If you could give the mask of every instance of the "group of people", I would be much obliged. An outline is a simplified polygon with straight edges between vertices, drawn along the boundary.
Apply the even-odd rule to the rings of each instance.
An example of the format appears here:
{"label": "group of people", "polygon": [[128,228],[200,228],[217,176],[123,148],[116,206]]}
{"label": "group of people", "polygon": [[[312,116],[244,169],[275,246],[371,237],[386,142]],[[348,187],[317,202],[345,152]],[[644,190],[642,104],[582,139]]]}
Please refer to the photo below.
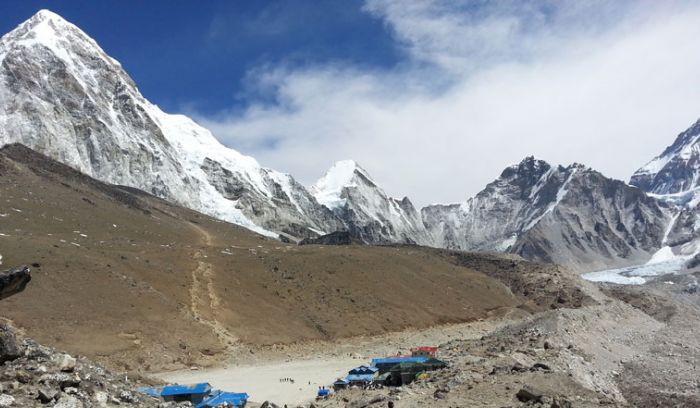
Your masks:
{"label": "group of people", "polygon": [[288,382],[294,384],[294,379],[290,378],[282,378],[278,381],[283,382]]}

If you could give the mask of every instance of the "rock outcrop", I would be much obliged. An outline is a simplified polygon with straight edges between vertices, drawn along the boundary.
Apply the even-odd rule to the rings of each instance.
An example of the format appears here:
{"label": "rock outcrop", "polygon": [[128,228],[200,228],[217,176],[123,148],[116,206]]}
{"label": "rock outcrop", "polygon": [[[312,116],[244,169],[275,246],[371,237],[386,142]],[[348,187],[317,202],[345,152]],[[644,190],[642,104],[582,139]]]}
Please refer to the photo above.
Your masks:
{"label": "rock outcrop", "polygon": [[25,266],[22,267],[14,268],[0,273],[0,300],[11,296],[24,290],[26,286],[31,280],[31,273],[29,268]]}

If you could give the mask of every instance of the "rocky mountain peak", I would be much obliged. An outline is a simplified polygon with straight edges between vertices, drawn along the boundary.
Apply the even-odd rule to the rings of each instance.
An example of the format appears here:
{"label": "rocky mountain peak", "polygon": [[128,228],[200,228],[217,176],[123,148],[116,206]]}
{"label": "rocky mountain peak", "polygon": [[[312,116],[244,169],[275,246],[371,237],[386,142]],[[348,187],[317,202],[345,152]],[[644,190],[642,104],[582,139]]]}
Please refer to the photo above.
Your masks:
{"label": "rocky mountain peak", "polygon": [[433,239],[427,234],[420,215],[408,198],[398,200],[389,196],[374,181],[367,171],[353,160],[343,160],[335,163],[310,189],[317,201],[331,210],[345,225],[351,237],[369,243],[417,243],[427,245],[433,243]]}
{"label": "rocky mountain peak", "polygon": [[[88,47],[101,56],[109,58],[94,40],[76,26],[67,21],[59,15],[49,10],[43,9],[2,37],[0,45],[32,47],[36,45],[47,48],[64,61],[69,61],[75,57],[70,51],[78,47]],[[110,58],[111,62],[117,62]]]}
{"label": "rocky mountain peak", "polygon": [[317,200],[331,209],[342,205],[344,201],[341,199],[343,189],[348,188],[357,187],[361,185],[376,188],[377,186],[367,171],[362,168],[358,163],[353,160],[342,160],[335,163],[311,188],[312,193],[316,196]]}
{"label": "rocky mountain peak", "polygon": [[547,162],[537,159],[533,156],[528,156],[519,163],[505,168],[499,177],[505,179],[516,177],[520,177],[528,175],[531,176],[540,176],[550,169],[551,167]]}
{"label": "rocky mountain peak", "polygon": [[30,18],[20,25],[25,26],[31,30],[42,24],[47,24],[58,32],[59,27],[75,26],[65,20],[62,16],[47,9],[41,9]]}
{"label": "rocky mountain peak", "polygon": [[671,194],[685,192],[700,186],[700,119],[685,131],[678,135],[673,144],[669,146],[658,156],[635,172],[629,183],[645,191],[660,194]]}

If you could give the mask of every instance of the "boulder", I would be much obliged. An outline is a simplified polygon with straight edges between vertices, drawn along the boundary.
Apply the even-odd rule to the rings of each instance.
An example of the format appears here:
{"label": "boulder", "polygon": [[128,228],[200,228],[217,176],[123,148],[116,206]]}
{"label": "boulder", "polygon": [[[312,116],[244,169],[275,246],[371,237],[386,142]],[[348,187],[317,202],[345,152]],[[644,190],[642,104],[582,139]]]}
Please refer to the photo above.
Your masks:
{"label": "boulder", "polygon": [[75,368],[76,364],[76,359],[68,354],[62,354],[57,357],[56,362],[61,372],[73,372]]}
{"label": "boulder", "polygon": [[0,324],[0,364],[7,361],[11,361],[23,355],[23,348],[21,344],[17,339],[15,334],[11,327],[4,324]]}
{"label": "boulder", "polygon": [[15,398],[9,395],[5,394],[0,394],[0,408],[10,407],[14,406],[15,400]]}
{"label": "boulder", "polygon": [[6,298],[22,291],[23,291],[31,279],[30,269],[23,265],[22,267],[14,268],[7,271],[0,272],[0,300]]}
{"label": "boulder", "polygon": [[364,408],[377,403],[382,402],[386,399],[383,395],[378,395],[371,398],[357,400],[352,402],[349,404],[349,408]]}
{"label": "boulder", "polygon": [[533,387],[526,385],[519,390],[516,394],[517,399],[522,402],[541,402],[543,395],[543,393]]}
{"label": "boulder", "polygon": [[58,403],[54,405],[54,408],[83,408],[84,406],[82,402],[78,398],[68,395],[64,394],[60,396]]}
{"label": "boulder", "polygon": [[37,399],[44,404],[47,404],[56,399],[58,395],[58,391],[48,388],[41,388],[38,390],[38,394]]}

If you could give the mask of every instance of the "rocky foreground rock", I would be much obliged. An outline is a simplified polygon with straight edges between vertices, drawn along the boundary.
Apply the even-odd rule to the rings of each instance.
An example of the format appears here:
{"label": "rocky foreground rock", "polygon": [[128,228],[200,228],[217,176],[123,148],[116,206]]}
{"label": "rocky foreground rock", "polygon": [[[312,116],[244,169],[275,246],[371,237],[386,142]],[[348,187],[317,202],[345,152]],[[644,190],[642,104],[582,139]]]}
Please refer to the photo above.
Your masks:
{"label": "rocky foreground rock", "polygon": [[[129,407],[177,407],[177,404],[162,403],[150,397],[135,392],[136,385],[130,382],[124,377],[120,377],[82,357],[77,358],[42,345],[20,335],[9,324],[0,324],[0,408],[11,407],[23,407],[50,406],[58,408],[82,408],[116,406]],[[0,293],[3,298],[22,292],[30,280],[30,270],[25,266],[0,273]]]}
{"label": "rocky foreground rock", "polygon": [[11,296],[24,290],[24,289],[31,279],[31,273],[29,268],[25,266],[21,267],[15,268],[6,271],[0,272],[0,300]]}

